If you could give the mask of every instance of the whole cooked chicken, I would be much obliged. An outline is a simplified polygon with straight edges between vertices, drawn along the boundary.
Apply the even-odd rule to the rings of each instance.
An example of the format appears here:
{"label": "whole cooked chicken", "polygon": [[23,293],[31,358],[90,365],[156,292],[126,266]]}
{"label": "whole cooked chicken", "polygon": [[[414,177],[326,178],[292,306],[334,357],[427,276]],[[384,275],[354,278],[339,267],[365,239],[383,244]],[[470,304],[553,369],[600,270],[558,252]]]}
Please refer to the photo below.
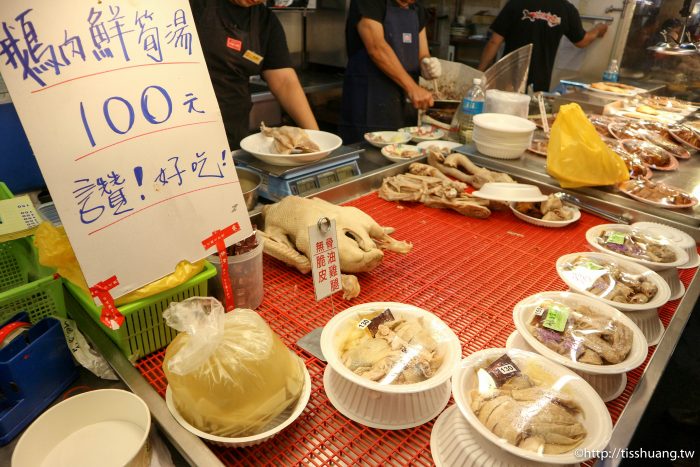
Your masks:
{"label": "whole cooked chicken", "polygon": [[297,127],[285,126],[277,128],[272,128],[268,127],[262,122],[260,127],[261,131],[265,136],[272,137],[274,140],[272,144],[272,150],[279,154],[290,154],[294,152],[308,153],[320,151],[319,146],[311,140],[307,132],[303,129]]}
{"label": "whole cooked chicken", "polygon": [[[287,196],[277,203],[264,206],[262,213],[265,223],[265,230],[260,232],[265,237],[264,252],[294,267],[303,273],[311,272],[308,229],[309,225],[316,225],[319,219],[324,217],[335,219],[340,259],[340,270],[347,273],[368,272],[377,267],[384,257],[383,249],[406,254],[413,248],[411,243],[395,240],[388,234],[393,232],[393,228],[381,226],[368,215],[354,207],[338,206],[318,198],[307,199],[294,196]],[[356,297],[360,291],[359,283],[354,275],[343,274],[341,280],[345,300]]]}

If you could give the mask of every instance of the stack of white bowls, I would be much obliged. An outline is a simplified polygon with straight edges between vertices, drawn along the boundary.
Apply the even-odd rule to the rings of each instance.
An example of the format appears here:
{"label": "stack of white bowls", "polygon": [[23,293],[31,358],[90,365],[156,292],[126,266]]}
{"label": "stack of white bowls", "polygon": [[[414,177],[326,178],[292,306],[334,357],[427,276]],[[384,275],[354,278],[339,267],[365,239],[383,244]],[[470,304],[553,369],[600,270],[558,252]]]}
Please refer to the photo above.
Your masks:
{"label": "stack of white bowls", "polygon": [[473,139],[478,151],[487,156],[504,159],[514,159],[520,157],[529,146],[537,125],[527,119],[511,115],[494,113],[482,113],[474,117]]}

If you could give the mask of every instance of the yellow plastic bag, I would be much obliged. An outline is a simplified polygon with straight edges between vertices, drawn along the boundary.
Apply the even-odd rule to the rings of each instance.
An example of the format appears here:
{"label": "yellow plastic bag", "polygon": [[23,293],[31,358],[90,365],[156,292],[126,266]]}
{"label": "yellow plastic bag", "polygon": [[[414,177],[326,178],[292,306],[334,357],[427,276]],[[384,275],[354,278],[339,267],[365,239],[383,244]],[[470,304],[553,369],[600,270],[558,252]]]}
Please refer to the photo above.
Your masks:
{"label": "yellow plastic bag", "polygon": [[587,186],[593,186],[612,185],[629,179],[629,172],[623,160],[605,144],[578,104],[573,103],[562,106],[552,127],[548,149],[547,166],[547,172],[559,181],[562,188],[573,188]]}
{"label": "yellow plastic bag", "polygon": [[[42,222],[35,233],[34,242],[39,252],[39,261],[42,265],[55,268],[60,275],[82,289],[89,295],[89,289],[71,245],[63,227],[56,227],[48,222]],[[175,287],[185,282],[203,270],[205,259],[192,264],[184,259],[178,263],[174,272],[160,279],[150,283],[115,300],[115,304],[118,306],[148,297]]]}

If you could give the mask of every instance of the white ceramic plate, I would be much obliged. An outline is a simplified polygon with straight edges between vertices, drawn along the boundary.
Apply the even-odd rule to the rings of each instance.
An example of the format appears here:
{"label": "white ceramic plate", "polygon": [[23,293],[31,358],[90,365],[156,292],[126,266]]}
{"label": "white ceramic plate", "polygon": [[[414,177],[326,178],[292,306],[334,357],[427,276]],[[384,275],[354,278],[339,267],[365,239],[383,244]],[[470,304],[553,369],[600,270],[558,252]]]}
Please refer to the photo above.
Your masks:
{"label": "white ceramic plate", "polygon": [[288,408],[266,426],[261,433],[244,437],[224,437],[212,435],[204,432],[189,424],[179,413],[174,403],[169,385],[166,387],[166,404],[171,413],[180,425],[193,434],[207,441],[220,446],[227,447],[245,447],[257,445],[275,436],[299,417],[306,406],[310,397],[311,391],[311,382],[310,375],[305,365],[301,362],[304,373],[304,385],[301,393],[296,403]]}
{"label": "white ceramic plate", "polygon": [[[660,308],[670,299],[671,293],[669,286],[663,278],[655,272],[640,264],[613,256],[606,253],[590,252],[581,252],[563,255],[556,261],[556,270],[561,279],[574,291],[601,301],[621,311],[636,311]],[[589,281],[591,285],[598,276],[592,275],[580,277],[576,270],[565,270],[564,266],[579,257],[588,258],[618,265],[623,271],[636,275],[642,275],[657,287],[657,293],[649,302],[642,304],[623,303],[609,300],[586,290],[586,285],[582,283]]]}
{"label": "white ceramic plate", "polygon": [[[396,163],[404,162],[419,158],[423,156],[423,150],[417,146],[405,144],[392,144],[386,146],[381,149],[381,154],[385,157],[393,162],[398,162]],[[409,153],[415,153],[415,155],[408,157],[402,156]]]}
{"label": "white ceramic plate", "polygon": [[[577,464],[587,459],[583,457],[576,457],[574,452],[590,452],[604,449],[612,435],[612,422],[607,408],[600,397],[593,388],[574,372],[535,353],[515,349],[511,350],[497,348],[478,351],[463,359],[452,380],[452,392],[457,406],[466,419],[475,430],[494,445],[515,455],[532,461],[556,464]],[[538,373],[545,373],[558,381],[558,388],[573,396],[583,411],[582,423],[586,430],[587,434],[583,441],[572,451],[564,454],[550,455],[541,454],[518,447],[502,440],[482,424],[471,409],[471,391],[474,387],[477,374],[475,370],[486,366],[487,362],[497,359],[506,353],[519,368],[527,373],[529,369],[534,369]]]}
{"label": "white ceramic plate", "polygon": [[462,144],[458,142],[450,141],[434,140],[432,141],[424,141],[417,144],[417,148],[418,147],[422,149],[427,149],[432,146],[436,146],[441,149],[451,150],[458,147],[462,146]]}
{"label": "white ceramic plate", "polygon": [[517,183],[489,182],[482,185],[481,189],[473,192],[472,195],[485,199],[499,201],[541,202],[546,200],[547,196],[542,194],[537,186],[525,184]]}
{"label": "white ceramic plate", "polygon": [[[594,374],[617,374],[629,371],[641,365],[647,357],[647,343],[643,333],[629,318],[616,309],[595,298],[571,292],[549,291],[532,295],[522,300],[514,306],[513,319],[517,330],[536,351],[543,356],[555,362],[573,369]],[[571,307],[580,306],[586,306],[597,313],[612,319],[629,328],[633,334],[632,346],[628,355],[624,361],[616,364],[598,365],[583,363],[573,360],[550,349],[533,336],[528,328],[528,324],[533,317],[536,307],[545,300],[553,300]]]}
{"label": "white ceramic plate", "polygon": [[378,148],[382,148],[391,144],[401,144],[408,143],[412,137],[409,133],[398,131],[378,131],[376,132],[371,132],[365,133],[364,138],[370,144]]}
{"label": "white ceramic plate", "polygon": [[644,89],[638,88],[631,89],[629,92],[616,92],[599,89],[593,87],[589,84],[585,84],[583,87],[588,90],[594,92],[607,95],[628,97],[637,95],[638,94],[648,92]]}
{"label": "white ceramic plate", "polygon": [[[321,337],[321,349],[328,363],[336,373],[358,385],[382,393],[403,394],[420,392],[435,388],[449,379],[458,363],[461,356],[461,345],[455,333],[441,320],[430,312],[408,304],[393,302],[371,302],[351,307],[337,314],[325,325]],[[444,358],[441,366],[432,377],[418,383],[404,384],[381,384],[356,374],[352,371],[341,361],[338,338],[353,321],[358,322],[365,316],[373,312],[381,312],[389,307],[394,317],[422,317],[425,324],[444,353]]]}
{"label": "white ceramic plate", "polygon": [[274,138],[265,136],[261,132],[245,137],[240,143],[241,149],[251,154],[255,157],[269,164],[279,166],[297,166],[318,161],[326,157],[341,145],[342,141],[340,137],[331,133],[315,130],[305,130],[308,134],[311,140],[315,142],[319,147],[321,151],[311,153],[289,154],[281,154],[273,153],[271,147]]}
{"label": "white ceramic plate", "polygon": [[423,125],[419,127],[417,126],[401,128],[397,131],[409,133],[412,137],[412,141],[417,143],[420,142],[439,140],[445,136],[445,131],[441,129],[433,127],[429,125]]}
{"label": "white ceramic plate", "polygon": [[580,210],[576,206],[567,205],[573,213],[572,219],[561,221],[557,221],[538,219],[527,215],[515,209],[514,204],[510,201],[509,206],[514,215],[518,218],[524,221],[538,226],[552,228],[560,228],[571,224],[579,220],[581,216]]}
{"label": "white ceramic plate", "polygon": [[[623,224],[602,224],[590,228],[586,233],[586,239],[593,248],[601,252],[609,254],[618,258],[625,259],[645,266],[654,271],[658,271],[672,268],[676,268],[688,262],[688,254],[681,248],[670,242],[667,246],[672,249],[676,256],[676,261],[667,263],[655,262],[629,256],[610,250],[596,241],[603,230],[613,230],[621,232],[631,232],[637,230],[642,233],[645,233],[644,228],[637,228]],[[646,232],[649,236],[658,238],[658,235],[653,232]]]}

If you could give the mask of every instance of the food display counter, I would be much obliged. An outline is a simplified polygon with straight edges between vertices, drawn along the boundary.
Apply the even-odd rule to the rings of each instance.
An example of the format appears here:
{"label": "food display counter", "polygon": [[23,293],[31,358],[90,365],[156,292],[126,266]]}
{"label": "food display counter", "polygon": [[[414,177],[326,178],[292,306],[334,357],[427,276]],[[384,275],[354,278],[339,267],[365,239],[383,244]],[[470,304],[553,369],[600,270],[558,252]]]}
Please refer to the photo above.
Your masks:
{"label": "food display counter", "polygon": [[[512,307],[522,299],[537,292],[567,289],[555,270],[555,262],[562,254],[589,250],[584,234],[590,227],[610,221],[584,210],[580,221],[561,229],[546,229],[519,221],[508,211],[494,211],[488,219],[473,219],[448,210],[432,209],[419,204],[386,202],[374,193],[385,177],[406,171],[410,163],[389,163],[373,148],[362,144],[362,164],[368,169],[359,176],[310,195],[360,208],[382,225],[395,228],[394,238],[413,242],[413,250],[406,255],[387,253],[382,264],[372,272],[360,275],[361,294],[347,302],[339,296],[316,303],[310,278],[270,257],[264,259],[264,300],[258,311],[285,343],[303,359],[312,379],[311,399],[301,416],[286,429],[264,444],[238,449],[206,444],[182,428],[170,414],[163,399],[167,383],[162,372],[164,349],[131,364],[79,306],[72,310],[75,318],[127,385],[147,402],[155,420],[179,452],[191,465],[247,465],[254,464],[305,465],[432,465],[431,432],[435,420],[407,430],[377,430],[349,420],[333,407],[324,388],[325,363],[296,345],[297,341],[311,331],[326,324],[335,314],[352,305],[375,301],[408,303],[429,310],[446,322],[460,339],[463,357],[484,348],[503,347],[514,329]],[[694,268],[679,271],[687,292],[659,309],[659,316],[666,330],[658,345],[650,347],[645,364],[627,374],[627,384],[620,396],[606,404],[615,425],[609,448],[626,448],[700,294],[700,285]],[[696,211],[686,214],[654,211],[611,191],[593,189],[574,192],[585,202],[634,221],[647,220],[665,222],[692,234],[697,225]],[[519,181],[538,184],[545,193],[561,190],[543,171],[544,158],[528,155],[516,161],[499,161],[478,155],[471,146],[461,148],[475,163],[511,173]],[[255,224],[262,225],[257,210],[251,214]],[[478,442],[472,454],[479,455]]]}

